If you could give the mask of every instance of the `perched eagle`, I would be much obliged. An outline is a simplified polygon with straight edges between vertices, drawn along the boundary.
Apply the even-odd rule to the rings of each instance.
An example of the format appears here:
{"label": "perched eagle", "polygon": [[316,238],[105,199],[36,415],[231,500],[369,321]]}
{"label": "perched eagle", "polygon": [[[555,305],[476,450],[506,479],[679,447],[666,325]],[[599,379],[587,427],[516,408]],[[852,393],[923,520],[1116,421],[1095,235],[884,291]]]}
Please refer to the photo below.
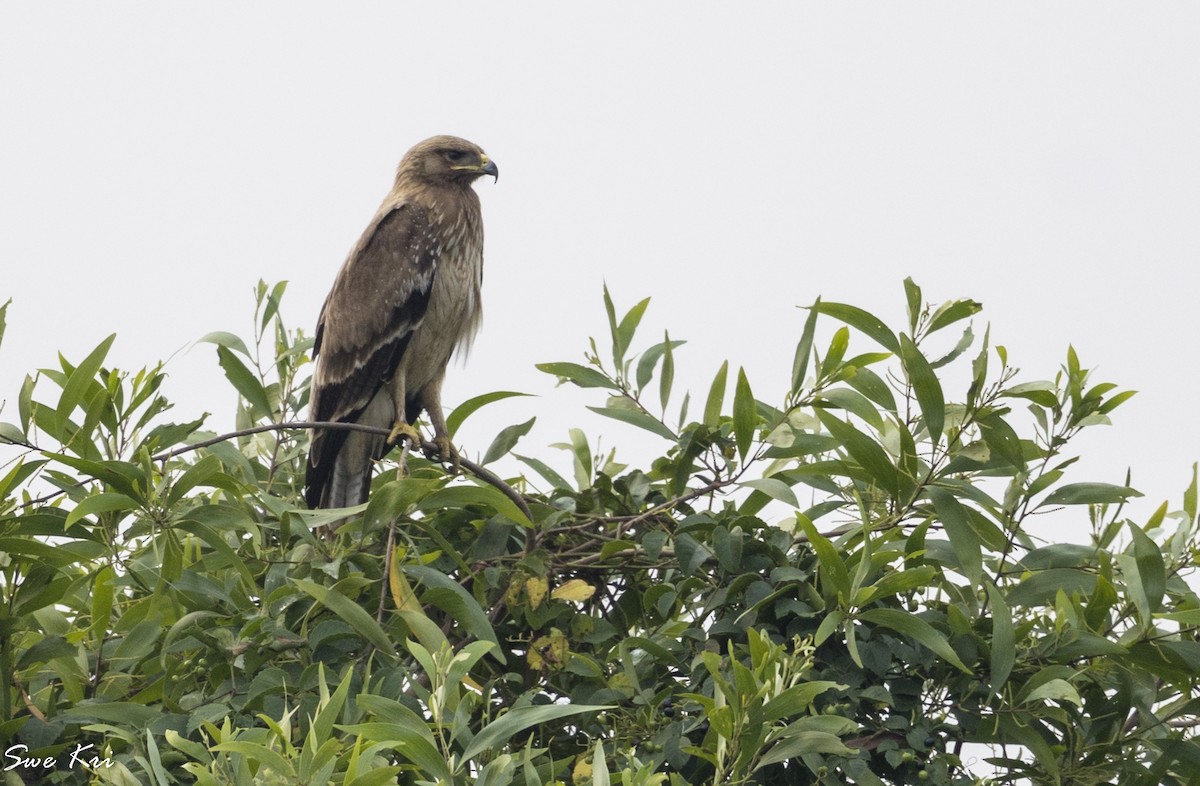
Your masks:
{"label": "perched eagle", "polygon": [[481,320],[483,230],[479,200],[471,184],[484,174],[498,178],[497,165],[476,145],[454,136],[435,136],[416,145],[402,158],[393,187],[339,271],[319,317],[313,351],[315,362],[309,412],[312,421],[361,423],[393,430],[390,437],[346,430],[313,430],[307,466],[306,499],[311,508],[348,507],[367,500],[374,461],[382,457],[397,439],[405,437],[418,447],[421,439],[413,424],[424,409],[429,415],[442,461],[453,455],[439,398],[446,367],[455,349],[470,342]]}

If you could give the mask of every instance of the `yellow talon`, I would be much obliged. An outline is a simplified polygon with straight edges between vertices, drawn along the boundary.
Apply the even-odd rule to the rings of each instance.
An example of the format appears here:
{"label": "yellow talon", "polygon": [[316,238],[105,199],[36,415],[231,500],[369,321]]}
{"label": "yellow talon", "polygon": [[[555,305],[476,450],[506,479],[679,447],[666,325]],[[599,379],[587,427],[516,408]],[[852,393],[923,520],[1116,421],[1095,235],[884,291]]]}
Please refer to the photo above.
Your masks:
{"label": "yellow talon", "polygon": [[388,445],[397,445],[401,438],[406,438],[409,442],[410,447],[420,447],[422,443],[422,439],[418,430],[412,425],[403,420],[399,420],[395,424],[389,435],[388,440]]}

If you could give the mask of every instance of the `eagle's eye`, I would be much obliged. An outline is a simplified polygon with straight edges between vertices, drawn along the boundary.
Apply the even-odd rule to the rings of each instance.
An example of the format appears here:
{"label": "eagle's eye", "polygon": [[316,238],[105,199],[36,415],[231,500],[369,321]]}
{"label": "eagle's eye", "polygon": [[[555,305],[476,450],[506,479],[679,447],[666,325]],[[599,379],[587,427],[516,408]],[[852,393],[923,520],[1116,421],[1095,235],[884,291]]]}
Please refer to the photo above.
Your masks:
{"label": "eagle's eye", "polygon": [[465,154],[464,152],[456,150],[449,150],[445,152],[445,156],[448,161],[453,164],[457,164],[464,158]]}

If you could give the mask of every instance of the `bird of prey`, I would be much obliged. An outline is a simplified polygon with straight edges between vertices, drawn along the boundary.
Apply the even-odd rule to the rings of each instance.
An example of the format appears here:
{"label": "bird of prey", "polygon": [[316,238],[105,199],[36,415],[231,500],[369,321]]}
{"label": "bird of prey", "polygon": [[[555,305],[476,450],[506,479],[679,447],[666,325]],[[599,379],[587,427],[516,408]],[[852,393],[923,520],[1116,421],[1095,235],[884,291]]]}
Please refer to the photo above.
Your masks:
{"label": "bird of prey", "polygon": [[306,500],[311,508],[349,507],[367,500],[373,464],[401,437],[420,447],[421,437],[413,424],[423,410],[428,413],[441,461],[453,457],[439,398],[447,364],[456,349],[469,346],[481,320],[483,232],[480,204],[472,182],[486,174],[498,179],[498,168],[479,146],[460,138],[442,135],[422,141],[406,153],[399,165],[394,185],[337,274],[318,319],[313,354],[315,361],[309,413],[313,421],[359,423],[392,430],[389,437],[348,430],[315,429],[312,434],[306,474]]}

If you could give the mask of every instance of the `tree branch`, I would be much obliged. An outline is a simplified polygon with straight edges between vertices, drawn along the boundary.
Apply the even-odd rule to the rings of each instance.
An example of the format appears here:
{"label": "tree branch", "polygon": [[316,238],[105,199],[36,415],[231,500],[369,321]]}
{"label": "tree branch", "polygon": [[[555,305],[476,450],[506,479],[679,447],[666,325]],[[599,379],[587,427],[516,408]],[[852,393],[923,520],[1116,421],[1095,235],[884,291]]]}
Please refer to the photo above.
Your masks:
{"label": "tree branch", "polygon": [[[244,436],[273,431],[309,430],[320,429],[356,431],[384,436],[391,435],[388,429],[354,423],[338,422],[294,421],[292,422],[263,425],[224,434],[173,450],[157,454],[151,458],[155,461],[163,461],[196,450]],[[512,501],[532,523],[534,517],[523,496],[510,486],[496,474],[478,464],[460,456],[458,464],[479,479],[496,488]],[[421,446],[422,452],[429,453],[438,450],[438,446],[432,442],[423,440]]]}

